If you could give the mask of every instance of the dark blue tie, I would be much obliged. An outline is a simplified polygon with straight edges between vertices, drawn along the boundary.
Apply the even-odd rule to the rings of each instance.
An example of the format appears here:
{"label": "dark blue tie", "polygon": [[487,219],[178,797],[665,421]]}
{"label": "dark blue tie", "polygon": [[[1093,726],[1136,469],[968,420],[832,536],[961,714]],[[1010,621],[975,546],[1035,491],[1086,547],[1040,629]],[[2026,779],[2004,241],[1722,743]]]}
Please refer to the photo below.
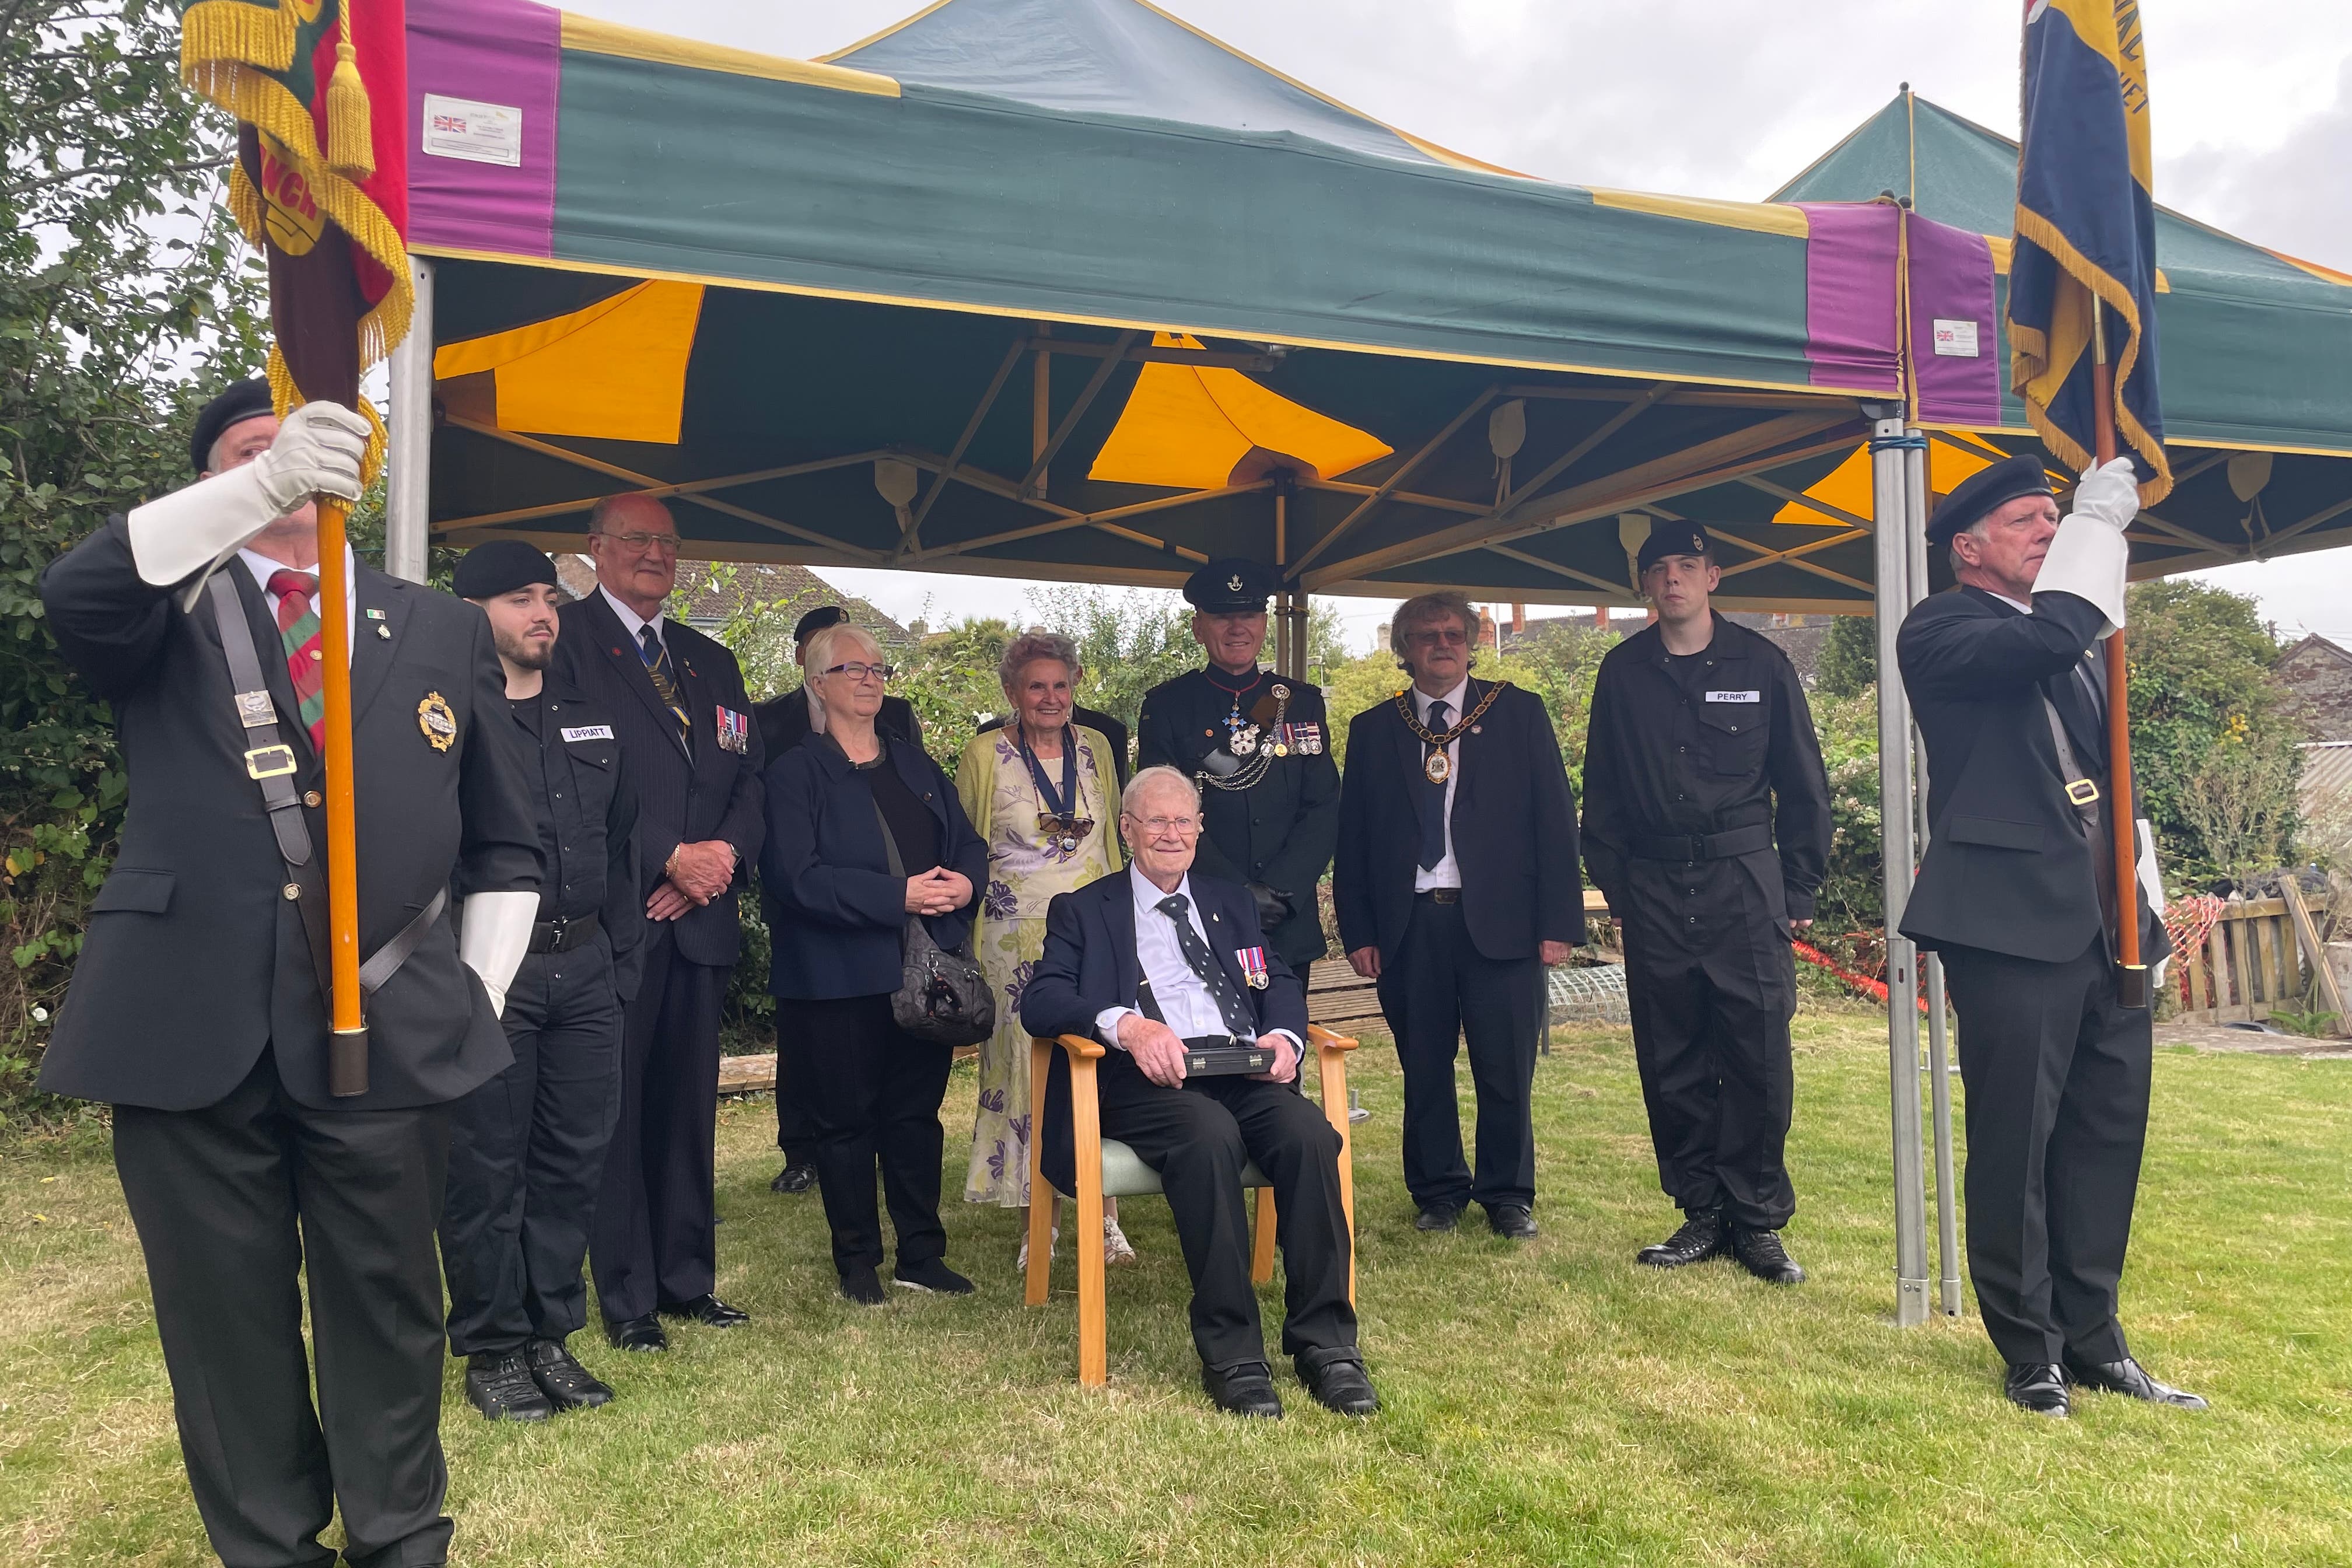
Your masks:
{"label": "dark blue tie", "polygon": [[[1418,784],[1421,840],[1418,864],[1423,870],[1433,869],[1445,854],[1445,783],[1429,781],[1425,769]],[[1424,720],[1426,729],[1443,733],[1449,719],[1449,704],[1443,700],[1430,702]],[[1424,744],[1424,753],[1440,750]]]}
{"label": "dark blue tie", "polygon": [[1170,894],[1154,906],[1171,921],[1182,958],[1211,995],[1230,1034],[1238,1037],[1254,1034],[1249,1012],[1188,917],[1190,905],[1182,894]]}

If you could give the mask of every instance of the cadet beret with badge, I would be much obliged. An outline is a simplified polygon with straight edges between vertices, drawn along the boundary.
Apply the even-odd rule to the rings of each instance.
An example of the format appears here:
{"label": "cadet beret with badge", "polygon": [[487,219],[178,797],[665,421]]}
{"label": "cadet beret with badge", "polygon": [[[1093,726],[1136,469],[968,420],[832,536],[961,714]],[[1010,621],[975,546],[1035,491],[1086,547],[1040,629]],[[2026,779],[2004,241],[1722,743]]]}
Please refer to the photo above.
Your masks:
{"label": "cadet beret with badge", "polygon": [[1184,598],[1202,613],[1224,615],[1263,613],[1278,583],[1274,570],[1254,560],[1229,557],[1211,560],[1187,578],[1182,591]]}
{"label": "cadet beret with badge", "polygon": [[1935,509],[1926,526],[1926,539],[1930,545],[1946,546],[1953,536],[2007,502],[2026,496],[2049,496],[2054,493],[2040,458],[2022,454],[1983,468],[1955,488]]}
{"label": "cadet beret with badge", "polygon": [[492,540],[472,549],[459,561],[453,574],[453,588],[458,597],[477,601],[497,597],[532,584],[558,584],[558,578],[551,561],[542,551],[520,540]]}
{"label": "cadet beret with badge", "polygon": [[1653,525],[1652,531],[1638,552],[1637,571],[1643,575],[1655,564],[1669,556],[1703,556],[1711,554],[1711,545],[1702,527],[1694,524],[1660,522]]}
{"label": "cadet beret with badge", "polygon": [[795,624],[793,637],[795,644],[803,644],[817,631],[847,619],[845,612],[839,605],[824,605],[814,608],[804,614]]}
{"label": "cadet beret with badge", "polygon": [[268,383],[257,377],[236,382],[213,398],[201,409],[191,433],[189,449],[192,469],[200,476],[208,470],[213,447],[228,428],[246,420],[276,413]]}

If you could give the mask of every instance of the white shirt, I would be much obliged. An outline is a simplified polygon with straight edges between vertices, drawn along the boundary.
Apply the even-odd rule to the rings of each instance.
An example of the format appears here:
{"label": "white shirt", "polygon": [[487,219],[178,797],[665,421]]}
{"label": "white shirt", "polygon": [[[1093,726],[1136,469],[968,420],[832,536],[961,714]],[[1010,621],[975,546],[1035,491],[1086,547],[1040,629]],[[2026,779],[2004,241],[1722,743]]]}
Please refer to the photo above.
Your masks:
{"label": "white shirt", "polygon": [[[1168,896],[1132,864],[1129,869],[1139,965],[1166,1023],[1182,1039],[1229,1034],[1223,1016],[1207,986],[1184,960],[1172,918],[1157,907]],[[1129,1005],[1103,1009],[1095,1019],[1098,1036],[1108,1045],[1122,1049],[1118,1035],[1119,1021],[1138,1010]],[[1175,893],[1187,900],[1187,921],[1214,959],[1218,947],[1207,935],[1187,876],[1181,880]],[[1290,1040],[1295,1050],[1300,1044],[1289,1030],[1274,1030]],[[1255,1033],[1241,1037],[1255,1040]]]}
{"label": "white shirt", "polygon": [[659,609],[650,620],[640,616],[600,583],[598,590],[621,623],[631,641],[641,645],[639,635],[642,628],[651,625],[656,638],[666,649],[666,637],[664,631],[665,612]]}
{"label": "white shirt", "polygon": [[[248,548],[240,548],[236,555],[260,588],[275,619],[278,598],[268,591],[271,575],[279,571],[297,571],[314,578],[314,589],[309,599],[312,615],[321,615],[316,584],[320,575],[320,566],[294,567]],[[358,614],[353,552],[346,543],[344,564],[347,626],[346,657],[348,661],[358,634]]]}
{"label": "white shirt", "polygon": [[[1451,819],[1460,772],[1459,758],[1460,741],[1456,739],[1445,748],[1450,767],[1444,789],[1444,856],[1433,868],[1420,868],[1416,858],[1414,889],[1417,893],[1436,889],[1462,889],[1462,875],[1454,853],[1451,831]],[[1442,700],[1448,704],[1445,729],[1462,724],[1469,684],[1467,676],[1450,691],[1433,700],[1415,687],[1410,689],[1417,721],[1433,731],[1442,728],[1430,722],[1429,712],[1432,703]]]}

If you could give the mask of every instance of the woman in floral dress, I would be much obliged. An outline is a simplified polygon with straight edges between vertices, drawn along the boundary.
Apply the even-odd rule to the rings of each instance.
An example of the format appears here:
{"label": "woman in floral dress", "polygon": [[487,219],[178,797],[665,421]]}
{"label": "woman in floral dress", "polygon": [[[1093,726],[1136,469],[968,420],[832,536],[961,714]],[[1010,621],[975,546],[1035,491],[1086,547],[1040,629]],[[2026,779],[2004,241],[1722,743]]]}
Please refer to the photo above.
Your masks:
{"label": "woman in floral dress", "polygon": [[[1013,639],[999,666],[1002,685],[1015,711],[1013,722],[973,737],[961,756],[956,784],[966,812],[989,849],[989,868],[976,938],[979,960],[998,994],[998,1027],[981,1047],[979,1103],[965,1191],[966,1201],[1026,1208],[1031,1122],[1030,1041],[1019,1020],[1020,996],[1042,954],[1049,901],[1123,866],[1114,825],[1118,811],[1117,776],[1108,742],[1099,731],[1069,721],[1076,687],[1083,676],[1074,644],[1066,637],[1034,630]],[[1106,1203],[1106,1258],[1131,1262],[1134,1255],[1118,1224],[1115,1203]]]}

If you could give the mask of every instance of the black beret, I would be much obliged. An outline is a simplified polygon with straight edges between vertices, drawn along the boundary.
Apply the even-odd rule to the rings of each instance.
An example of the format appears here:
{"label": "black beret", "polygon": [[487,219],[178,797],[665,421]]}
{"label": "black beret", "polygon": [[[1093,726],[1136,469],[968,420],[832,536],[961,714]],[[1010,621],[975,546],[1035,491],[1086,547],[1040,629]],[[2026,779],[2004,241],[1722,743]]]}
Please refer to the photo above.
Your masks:
{"label": "black beret", "polygon": [[1658,521],[1654,523],[1650,534],[1637,552],[1637,572],[1644,576],[1650,568],[1668,556],[1711,556],[1712,546],[1702,526],[1688,523]]}
{"label": "black beret", "polygon": [[2041,458],[2023,454],[1995,463],[1969,477],[1949,493],[1934,510],[1926,526],[1926,538],[1930,545],[1947,545],[1953,535],[1978,521],[1998,507],[2023,496],[2054,494]]}
{"label": "black beret", "polygon": [[521,540],[492,540],[472,549],[458,562],[453,575],[453,588],[459,597],[470,600],[490,599],[532,584],[558,584],[558,578],[551,561],[543,552]]}
{"label": "black beret", "polygon": [[839,605],[824,605],[808,611],[799,619],[794,627],[793,637],[796,644],[803,643],[817,631],[847,619],[845,611]]}
{"label": "black beret", "polygon": [[247,419],[275,413],[268,382],[256,378],[236,382],[208,402],[199,414],[191,433],[189,447],[192,470],[200,475],[208,469],[212,448],[227,428]]}
{"label": "black beret", "polygon": [[1198,610],[1208,614],[1263,613],[1277,584],[1275,570],[1253,560],[1229,557],[1211,560],[1192,574],[1182,587],[1183,597]]}

